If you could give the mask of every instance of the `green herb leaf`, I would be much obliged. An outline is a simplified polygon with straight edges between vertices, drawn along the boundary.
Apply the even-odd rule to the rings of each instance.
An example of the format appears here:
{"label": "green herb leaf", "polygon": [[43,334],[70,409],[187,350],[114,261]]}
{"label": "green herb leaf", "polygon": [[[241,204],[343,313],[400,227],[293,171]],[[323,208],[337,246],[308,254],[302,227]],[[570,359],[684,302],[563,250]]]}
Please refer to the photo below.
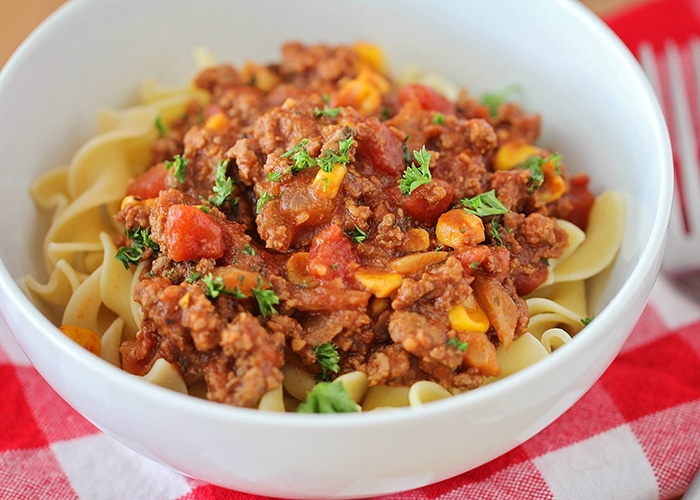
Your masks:
{"label": "green herb leaf", "polygon": [[352,240],[356,243],[360,243],[364,242],[367,238],[368,236],[366,232],[361,229],[360,229],[356,224],[354,228],[349,234]]}
{"label": "green herb leaf", "polygon": [[223,279],[220,275],[215,277],[210,273],[209,273],[203,277],[202,281],[205,286],[205,293],[207,297],[214,299],[218,297],[221,293],[225,293],[226,289]]}
{"label": "green herb leaf", "polygon": [[432,181],[432,175],[429,167],[430,163],[431,154],[427,152],[424,145],[419,151],[414,151],[414,156],[419,165],[418,167],[413,163],[406,168],[402,177],[398,182],[400,190],[403,196],[408,196],[417,188],[421,185],[428,184]]}
{"label": "green herb leaf", "polygon": [[496,220],[492,220],[490,226],[490,234],[492,238],[496,242],[497,246],[505,246],[505,245],[500,234],[499,229],[501,226]]}
{"label": "green herb leaf", "polygon": [[170,170],[172,167],[174,170],[174,175],[177,180],[181,183],[185,182],[187,168],[189,160],[181,157],[180,155],[176,155],[172,161],[166,161],[165,163],[166,169]]}
{"label": "green herb leaf", "polygon": [[128,269],[130,264],[137,264],[141,259],[146,248],[150,248],[155,254],[160,251],[159,245],[151,239],[150,227],[144,228],[140,227],[133,230],[126,230],[125,234],[132,242],[130,247],[123,246],[119,248],[116,254],[116,258],[123,263],[125,269]]}
{"label": "green herb leaf", "polygon": [[250,289],[259,306],[261,314],[266,317],[272,314],[278,313],[274,306],[280,303],[279,299],[273,289],[262,289],[263,282],[261,277],[258,277],[257,287]]}
{"label": "green herb leaf", "polygon": [[242,251],[244,254],[249,256],[253,256],[257,255],[255,248],[254,248],[249,244],[251,243],[247,243],[243,246]]}
{"label": "green herb leaf", "polygon": [[233,191],[234,182],[232,178],[227,175],[227,168],[229,163],[229,159],[218,162],[215,177],[215,184],[212,190],[216,195],[208,200],[214,205],[218,207],[222,205]]}
{"label": "green herb leaf", "polygon": [[266,191],[262,193],[261,197],[257,199],[256,206],[256,213],[260,213],[261,212],[264,205],[271,200],[275,198],[274,196],[269,193],[269,192]]}
{"label": "green herb leaf", "polygon": [[555,167],[555,172],[560,175],[559,164],[560,166],[561,157],[558,153],[554,153],[544,158],[537,156],[535,156],[528,158],[520,164],[518,168],[531,171],[531,176],[530,183],[528,186],[528,193],[532,193],[540,187],[544,182],[544,174],[542,168],[542,166],[549,162],[553,162]]}
{"label": "green herb leaf", "polygon": [[595,318],[595,314],[594,314],[589,317],[584,318],[580,319],[580,321],[584,327],[589,325],[594,319]]}
{"label": "green herb leaf", "polygon": [[496,196],[494,189],[470,198],[464,198],[460,201],[466,212],[480,216],[498,215],[508,213],[509,211]]}
{"label": "green herb leaf", "polygon": [[512,85],[499,92],[482,94],[481,103],[487,106],[489,110],[489,114],[492,118],[497,116],[500,107],[506,100],[510,96],[519,90],[518,85]]}
{"label": "green herb leaf", "polygon": [[166,136],[168,132],[167,128],[164,124],[162,120],[162,119],[161,115],[157,116],[154,122],[154,125],[158,132],[161,136]]}
{"label": "green herb leaf", "polygon": [[342,383],[337,382],[318,382],[307,395],[306,401],[300,404],[297,411],[301,413],[345,413],[358,412],[357,404],[352,399]]}
{"label": "green herb leaf", "polygon": [[338,353],[336,345],[331,340],[324,343],[313,347],[313,351],[315,355],[316,360],[321,367],[322,371],[320,375],[320,380],[329,380],[330,372],[337,374],[340,368],[339,365],[340,357]]}
{"label": "green herb leaf", "polygon": [[469,345],[469,343],[467,342],[463,342],[456,338],[456,337],[452,337],[447,341],[447,345],[456,347],[459,351],[464,352],[466,351]]}
{"label": "green herb leaf", "polygon": [[191,284],[196,282],[197,281],[201,278],[201,274],[202,273],[194,271],[196,272],[191,272],[185,279],[186,282]]}
{"label": "green herb leaf", "polygon": [[433,124],[444,125],[445,121],[444,120],[444,115],[441,113],[437,112],[435,115],[433,122]]}
{"label": "green herb leaf", "polygon": [[325,116],[332,118],[338,116],[341,110],[340,108],[333,108],[329,107],[330,99],[328,95],[324,95],[323,99],[325,103],[323,110],[317,107],[314,108],[314,117],[319,118]]}
{"label": "green herb leaf", "polygon": [[338,152],[327,149],[323,156],[319,157],[317,161],[320,169],[326,172],[331,172],[336,164],[346,165],[350,160],[348,153],[355,141],[351,136],[349,138],[339,141],[339,148]]}
{"label": "green herb leaf", "polygon": [[310,156],[305,147],[309,143],[309,138],[304,138],[292,148],[280,156],[280,158],[290,158],[293,162],[293,163],[288,170],[294,175],[306,169],[316,165],[316,160]]}

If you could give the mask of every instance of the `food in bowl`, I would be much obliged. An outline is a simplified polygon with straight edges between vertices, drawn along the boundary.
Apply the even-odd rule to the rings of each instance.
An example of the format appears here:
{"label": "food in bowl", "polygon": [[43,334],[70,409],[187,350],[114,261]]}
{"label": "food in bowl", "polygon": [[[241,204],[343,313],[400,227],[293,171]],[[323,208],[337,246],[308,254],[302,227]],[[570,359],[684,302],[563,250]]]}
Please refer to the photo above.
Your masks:
{"label": "food in bowl", "polygon": [[434,76],[405,82],[386,73],[382,51],[373,44],[339,45],[284,43],[280,61],[273,64],[206,64],[190,86],[174,89],[146,85],[141,106],[101,114],[100,133],[78,151],[69,166],[48,172],[31,191],[37,203],[56,212],[43,246],[51,277],[46,284],[29,277],[26,285],[40,299],[62,308],[61,330],[79,343],[128,372],[176,390],[236,406],[281,411],[342,412],[421,404],[474,389],[529,365],[571,339],[590,319],[584,282],[610,265],[622,241],[624,198],[613,191],[594,196],[586,173],[569,175],[555,145],[539,145],[540,115],[526,112],[505,94],[478,99]]}

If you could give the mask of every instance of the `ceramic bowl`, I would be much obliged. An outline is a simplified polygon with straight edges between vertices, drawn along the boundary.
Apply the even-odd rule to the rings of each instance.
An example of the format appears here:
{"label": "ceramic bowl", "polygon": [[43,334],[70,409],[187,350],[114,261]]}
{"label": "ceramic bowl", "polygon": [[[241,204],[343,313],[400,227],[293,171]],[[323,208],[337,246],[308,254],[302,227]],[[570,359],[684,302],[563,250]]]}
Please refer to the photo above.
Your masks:
{"label": "ceramic bowl", "polygon": [[[351,0],[341,3],[322,0],[249,2],[241,0],[120,0],[75,0],[58,10],[27,39],[0,73],[0,197],[6,207],[0,213],[3,236],[0,240],[0,311],[27,357],[58,394],[101,430],[138,452],[191,476],[225,487],[268,496],[303,498],[345,498],[385,494],[437,482],[479,466],[524,442],[560,416],[590,388],[618,353],[645,306],[658,272],[672,197],[672,168],[667,132],[653,93],[633,57],[599,19],[575,1],[512,0],[467,2],[460,0]],[[246,60],[271,61],[278,58],[280,43],[291,40],[335,43],[368,40],[383,46],[392,71],[412,66],[441,74],[477,94],[516,83],[521,89],[521,105],[543,116],[542,144],[556,144],[571,171],[588,171],[595,192],[610,188],[622,192],[628,204],[622,247],[606,282],[591,298],[596,319],[571,342],[548,358],[512,376],[463,395],[412,409],[347,415],[272,414],[231,407],[174,393],[134,378],[89,353],[62,335],[18,285],[25,274],[42,275],[41,236],[47,225],[28,195],[28,187],[41,173],[69,159],[78,146],[94,133],[95,113],[103,105],[120,107],[133,103],[137,88],[147,78],[174,85],[185,83],[194,75],[193,48],[205,46],[220,60],[240,64]]]}

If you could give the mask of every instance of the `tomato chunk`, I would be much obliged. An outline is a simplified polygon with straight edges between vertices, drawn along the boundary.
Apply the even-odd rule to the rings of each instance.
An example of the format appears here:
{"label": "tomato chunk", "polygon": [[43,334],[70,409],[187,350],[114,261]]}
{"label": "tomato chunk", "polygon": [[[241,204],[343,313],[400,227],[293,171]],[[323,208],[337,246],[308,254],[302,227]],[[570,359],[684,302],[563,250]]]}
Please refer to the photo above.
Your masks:
{"label": "tomato chunk", "polygon": [[175,261],[198,260],[205,258],[220,258],[224,252],[224,248],[221,228],[212,218],[199,208],[195,206],[176,204],[169,208],[165,225],[165,238],[170,257]]}
{"label": "tomato chunk", "polygon": [[338,286],[352,282],[354,273],[359,266],[359,261],[355,253],[350,239],[338,225],[331,224],[318,233],[312,240],[309,253],[308,272],[323,284],[332,284]]}
{"label": "tomato chunk", "polygon": [[398,96],[399,102],[402,106],[410,101],[417,101],[424,110],[439,112],[443,114],[455,114],[455,105],[440,92],[428,86],[420,84],[406,84],[399,89]]}
{"label": "tomato chunk", "polygon": [[127,195],[131,195],[143,200],[158,197],[161,190],[167,189],[166,178],[167,171],[164,163],[158,163],[130,181],[126,191]]}
{"label": "tomato chunk", "polygon": [[391,193],[407,214],[414,218],[418,223],[428,226],[433,226],[441,215],[451,206],[455,191],[454,187],[444,180],[433,178],[429,184],[425,184],[420,186],[407,196],[403,196],[397,187],[390,190]]}

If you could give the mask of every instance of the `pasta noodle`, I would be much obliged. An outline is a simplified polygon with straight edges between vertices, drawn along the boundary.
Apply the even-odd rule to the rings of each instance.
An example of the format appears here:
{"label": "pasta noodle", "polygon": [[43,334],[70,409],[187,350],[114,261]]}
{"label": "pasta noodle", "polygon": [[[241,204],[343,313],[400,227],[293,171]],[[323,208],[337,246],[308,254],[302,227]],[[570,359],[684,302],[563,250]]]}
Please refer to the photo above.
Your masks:
{"label": "pasta noodle", "polygon": [[[148,274],[150,263],[145,261],[126,267],[114,257],[119,249],[114,236],[123,230],[115,221],[115,214],[134,201],[124,197],[129,183],[152,165],[151,146],[158,137],[157,121],[170,125],[183,115],[192,100],[206,107],[211,95],[194,85],[178,88],[166,88],[148,81],[142,88],[140,104],[121,110],[102,110],[98,115],[97,133],[78,150],[68,165],[49,171],[32,186],[31,195],[39,208],[52,212],[51,223],[43,243],[47,279],[43,282],[32,276],[26,276],[25,285],[39,303],[45,304],[48,315],[53,308],[61,312],[56,324],[79,326],[90,329],[101,337],[101,357],[115,366],[122,366],[122,350],[124,341],[136,340],[143,323],[142,306],[133,299],[142,275]],[[591,316],[586,298],[586,280],[599,274],[612,263],[620,246],[624,223],[624,200],[619,193],[607,192],[597,197],[592,207],[585,232],[571,222],[561,219],[557,223],[566,234],[569,243],[558,258],[550,258],[546,280],[524,297],[530,317],[528,330],[508,344],[497,330],[500,342],[491,352],[487,349],[478,355],[495,356],[501,375],[487,374],[486,383],[511,375],[544,358],[573,338],[584,326],[582,321]],[[416,380],[408,386],[371,382],[366,373],[350,369],[334,379],[342,384],[352,400],[364,411],[405,406],[418,406],[463,392],[460,388],[447,389],[434,380]],[[263,411],[288,411],[306,399],[319,377],[295,364],[286,364],[281,368],[282,384],[266,392],[255,406]],[[188,383],[174,363],[158,357],[141,377],[150,382],[184,394],[207,393],[204,383]],[[362,282],[376,297],[371,304],[378,314],[390,303],[389,298],[406,279],[400,277],[398,263],[393,270],[366,272]],[[479,304],[460,303],[466,312],[460,321],[468,321],[472,350],[491,342],[486,332],[493,322],[488,309],[475,291]],[[456,87],[440,77],[408,72],[406,78],[431,87],[438,87],[454,101],[460,94]],[[301,251],[295,262],[305,262],[300,269],[287,264],[290,279],[303,289],[314,278],[307,275],[309,254]],[[420,228],[413,228],[411,244],[425,250],[432,236]],[[441,265],[448,260],[448,252],[415,252],[423,262],[428,258]],[[456,316],[451,316],[454,346],[460,351],[468,350],[467,343],[459,340]],[[208,53],[200,51],[196,57],[204,68],[215,63]],[[383,89],[384,83],[361,72],[355,83],[371,81]],[[323,193],[335,181],[331,174],[342,169],[336,166],[323,180]],[[264,294],[263,281],[258,281],[245,290]],[[315,327],[313,312],[305,325],[311,337]],[[240,272],[238,278],[243,296],[247,273]],[[252,74],[273,78],[253,64]],[[342,314],[330,317],[344,328]],[[481,310],[483,329],[472,310]],[[415,261],[403,260],[401,266],[417,265]],[[188,294],[179,300],[194,300]],[[257,192],[258,204],[264,193]]]}

